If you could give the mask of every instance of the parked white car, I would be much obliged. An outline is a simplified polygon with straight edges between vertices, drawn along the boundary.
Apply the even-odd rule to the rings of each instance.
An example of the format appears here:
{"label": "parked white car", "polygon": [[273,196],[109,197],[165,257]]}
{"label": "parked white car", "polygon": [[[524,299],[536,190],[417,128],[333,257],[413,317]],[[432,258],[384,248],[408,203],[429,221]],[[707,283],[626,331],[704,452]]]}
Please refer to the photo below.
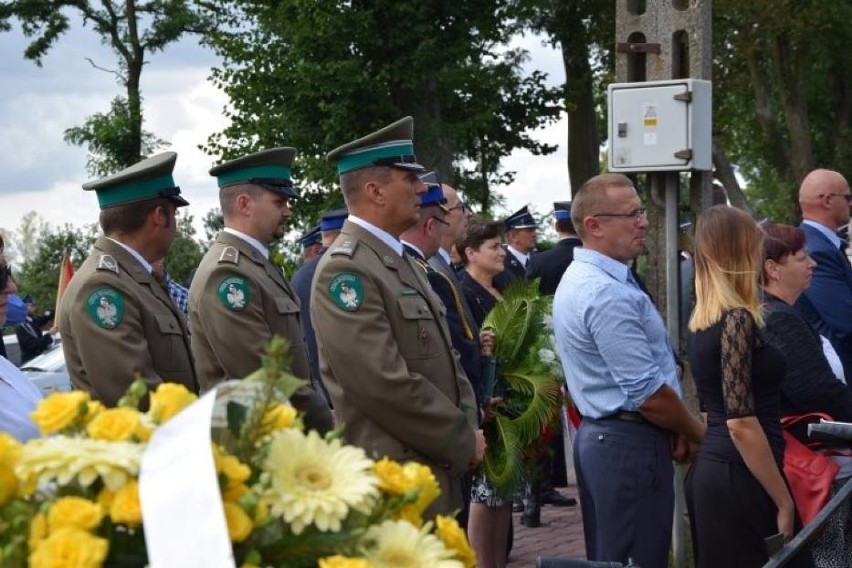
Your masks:
{"label": "parked white car", "polygon": [[72,387],[61,344],[57,342],[43,353],[27,362],[20,370],[35,384],[39,387],[45,396],[58,392],[71,391]]}

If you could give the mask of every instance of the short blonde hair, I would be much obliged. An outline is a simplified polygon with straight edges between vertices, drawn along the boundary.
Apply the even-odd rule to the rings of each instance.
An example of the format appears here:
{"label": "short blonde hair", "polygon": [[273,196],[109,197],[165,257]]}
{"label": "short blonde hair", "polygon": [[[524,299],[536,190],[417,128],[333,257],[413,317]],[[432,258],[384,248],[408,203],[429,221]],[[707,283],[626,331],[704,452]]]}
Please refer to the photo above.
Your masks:
{"label": "short blonde hair", "polygon": [[576,234],[582,238],[585,232],[584,218],[595,213],[601,213],[600,209],[608,202],[607,190],[611,187],[634,187],[633,182],[623,174],[609,173],[595,176],[584,182],[573,197],[571,208],[571,218]]}
{"label": "short blonde hair", "polygon": [[736,308],[743,308],[749,311],[758,326],[762,326],[764,321],[760,304],[760,281],[762,273],[763,247],[764,234],[751,216],[742,210],[724,205],[716,205],[701,213],[696,225],[694,262],[695,267],[696,305],[689,322],[689,330],[695,332],[709,328],[721,319],[723,312]]}

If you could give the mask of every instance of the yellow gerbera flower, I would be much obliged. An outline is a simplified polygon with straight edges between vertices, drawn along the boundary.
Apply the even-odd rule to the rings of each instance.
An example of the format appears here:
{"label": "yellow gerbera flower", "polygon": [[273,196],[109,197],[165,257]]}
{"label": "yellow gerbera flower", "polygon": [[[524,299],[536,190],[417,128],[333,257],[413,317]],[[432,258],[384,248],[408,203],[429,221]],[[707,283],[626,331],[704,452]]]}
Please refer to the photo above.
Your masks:
{"label": "yellow gerbera flower", "polygon": [[464,564],[465,568],[476,568],[476,556],[475,552],[471,547],[464,531],[454,518],[438,515],[436,518],[436,533],[446,546],[455,552],[457,556]]}
{"label": "yellow gerbera flower", "polygon": [[54,481],[63,486],[76,479],[83,487],[88,487],[99,477],[110,490],[116,491],[125,485],[128,479],[137,476],[142,455],[145,445],[123,442],[110,442],[61,436],[31,440],[22,448],[20,458],[15,470],[18,477],[32,486]]}
{"label": "yellow gerbera flower", "polygon": [[290,526],[294,534],[300,534],[306,526],[313,524],[321,531],[340,531],[341,521],[346,518],[352,508],[362,510],[377,496],[376,479],[371,473],[373,463],[360,448],[343,445],[339,439],[326,442],[314,430],[306,434],[294,429],[285,429],[273,433],[269,445],[269,452],[262,469],[269,474],[270,486],[263,494],[263,499],[269,506],[274,517],[282,516]]}
{"label": "yellow gerbera flower", "polygon": [[447,548],[438,537],[430,533],[431,523],[419,529],[406,521],[389,520],[370,528],[364,536],[364,555],[375,568],[464,568],[463,563],[455,558],[455,552]]}

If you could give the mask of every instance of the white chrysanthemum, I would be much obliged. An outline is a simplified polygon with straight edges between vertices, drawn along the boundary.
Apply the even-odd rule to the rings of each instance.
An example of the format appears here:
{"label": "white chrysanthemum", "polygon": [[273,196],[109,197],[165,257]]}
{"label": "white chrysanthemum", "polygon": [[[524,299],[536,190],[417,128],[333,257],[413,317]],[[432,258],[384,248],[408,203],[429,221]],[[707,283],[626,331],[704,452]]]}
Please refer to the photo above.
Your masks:
{"label": "white chrysanthemum", "polygon": [[137,476],[145,445],[126,442],[114,442],[57,436],[32,440],[24,445],[16,469],[18,477],[29,482],[34,482],[38,486],[51,482],[64,486],[76,479],[83,487],[88,487],[99,477],[110,491],[117,491],[125,485],[128,479]]}
{"label": "white chrysanthemum", "polygon": [[343,445],[339,439],[327,442],[314,431],[305,434],[295,429],[286,429],[274,433],[269,444],[269,452],[263,467],[270,477],[270,486],[263,494],[264,501],[269,505],[271,515],[284,517],[294,534],[300,534],[306,526],[313,524],[321,531],[339,531],[344,520],[351,509],[364,510],[378,494],[377,481],[372,472],[373,461],[369,459],[361,448]]}
{"label": "white chrysanthemum", "polygon": [[556,356],[554,352],[550,349],[546,348],[541,348],[538,353],[540,360],[544,363],[548,365],[552,365],[556,360]]}
{"label": "white chrysanthemum", "polygon": [[390,520],[369,529],[364,538],[365,545],[363,555],[375,568],[464,568],[463,563],[457,559],[455,551],[448,549],[438,537],[430,533],[432,523],[428,523],[419,529],[407,521],[394,521]]}

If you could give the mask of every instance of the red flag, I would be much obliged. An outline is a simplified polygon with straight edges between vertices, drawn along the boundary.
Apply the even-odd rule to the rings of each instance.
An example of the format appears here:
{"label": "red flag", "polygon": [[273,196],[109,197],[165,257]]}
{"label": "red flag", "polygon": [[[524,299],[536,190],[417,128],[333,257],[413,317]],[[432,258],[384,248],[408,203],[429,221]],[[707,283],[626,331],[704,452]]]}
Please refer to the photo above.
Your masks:
{"label": "red flag", "polygon": [[74,274],[74,269],[69,256],[64,254],[60,265],[59,278],[56,299],[56,311],[57,317],[59,312],[61,299],[70,281]]}

